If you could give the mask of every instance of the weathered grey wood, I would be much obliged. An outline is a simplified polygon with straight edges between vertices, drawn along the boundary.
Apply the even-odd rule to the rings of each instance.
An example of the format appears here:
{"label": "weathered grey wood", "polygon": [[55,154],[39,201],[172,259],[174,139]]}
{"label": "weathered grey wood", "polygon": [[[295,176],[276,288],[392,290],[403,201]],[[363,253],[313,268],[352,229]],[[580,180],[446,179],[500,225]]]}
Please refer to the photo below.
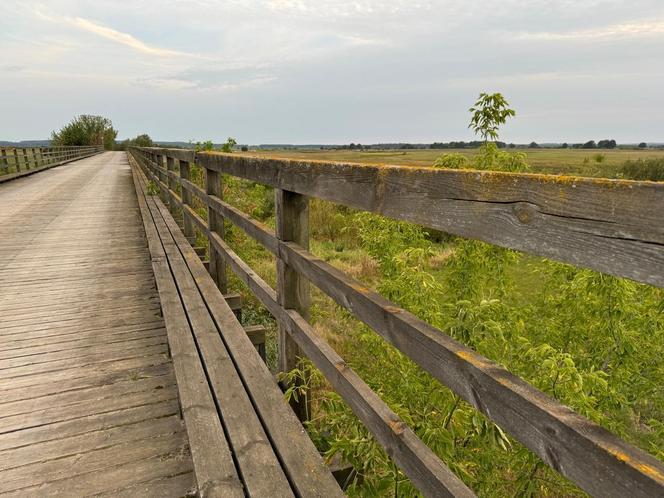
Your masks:
{"label": "weathered grey wood", "polygon": [[0,460],[0,471],[27,465],[70,456],[103,448],[155,436],[183,431],[182,422],[177,413],[166,417],[145,420],[132,424],[128,424],[118,427],[73,436],[62,440],[58,439],[25,446],[12,450],[12,460]]}
{"label": "weathered grey wood", "polygon": [[9,163],[8,159],[7,150],[6,148],[0,148],[0,171],[2,171],[0,175],[5,174],[7,174],[9,170]]}
{"label": "weathered grey wood", "polygon": [[[163,208],[160,208],[165,222],[169,228],[182,256],[185,260],[213,318],[253,402],[260,414],[264,425],[270,436],[275,449],[284,463],[284,469],[300,496],[312,496],[331,497],[341,495],[338,486],[325,466],[303,428],[287,405],[269,370],[258,356],[251,343],[243,332],[243,328],[234,317],[225,298],[207,275],[191,247]],[[196,217],[204,228],[205,223],[197,215]]]}
{"label": "weathered grey wood", "polygon": [[[186,451],[186,436],[182,431],[162,437],[159,436],[110,447],[86,453],[11,469],[3,472],[5,478],[0,481],[0,491],[10,496],[61,496],[66,493],[70,496],[83,496],[116,488],[125,484],[133,484],[135,478],[144,472],[155,473],[159,475],[171,475],[179,469],[188,471],[191,467],[182,461]],[[168,470],[161,468],[160,463],[170,462]],[[103,475],[110,473],[114,477],[104,480]],[[118,473],[118,468],[126,467],[123,473]],[[112,461],[117,465],[108,465]]]}
{"label": "weathered grey wood", "polygon": [[251,326],[245,326],[244,328],[245,332],[253,344],[256,348],[262,360],[265,362],[267,361],[266,354],[266,348],[265,344],[266,338],[266,328],[262,325],[253,325]]}
{"label": "weathered grey wood", "polygon": [[[304,247],[309,248],[309,216],[308,199],[300,194],[275,188],[275,203],[276,237],[282,241],[292,241]],[[309,318],[310,296],[309,282],[284,262],[281,258],[277,257],[276,261],[277,291],[277,298],[280,305],[287,309],[294,309],[305,318]],[[278,327],[278,368],[280,372],[289,372],[298,367],[299,362],[303,355],[299,347],[280,323]],[[293,400],[293,407],[301,421],[307,420],[310,412],[309,398],[305,396],[297,401]]]}
{"label": "weathered grey wood", "polygon": [[255,181],[278,188],[316,197],[455,234],[538,255],[659,286],[664,288],[664,226],[660,213],[664,211],[664,184],[660,183],[529,174],[450,170],[432,168],[279,160],[224,154],[199,153],[196,161],[204,167]]}
{"label": "weathered grey wood", "polygon": [[[166,168],[169,173],[174,173],[175,169],[175,159],[171,156],[166,156]],[[171,213],[175,213],[179,206],[175,203],[173,198],[169,198],[169,206]],[[175,182],[169,174],[167,177],[167,182],[169,189],[174,191],[176,186]]]}
{"label": "weathered grey wood", "polygon": [[[12,396],[12,391],[20,391],[13,397],[17,399],[28,399],[34,395],[38,397],[42,395],[42,386],[52,382],[59,385],[51,391],[56,394],[60,388],[66,389],[67,381],[74,383],[91,383],[107,375],[119,370],[141,366],[157,365],[169,360],[162,350],[149,354],[117,359],[116,361],[101,363],[92,363],[67,369],[44,373],[38,372],[16,378],[8,378],[0,381],[0,387],[9,400]],[[176,396],[175,391],[171,395]]]}
{"label": "weathered grey wood", "polygon": [[[227,292],[227,281],[225,264],[223,260],[217,253],[212,244],[209,244],[209,272],[216,284],[223,294]],[[217,172],[212,170],[206,170],[206,192],[218,198],[222,197],[221,175]],[[218,234],[222,238],[224,238],[224,225],[223,218],[214,211],[208,208],[208,226],[209,230]]]}
{"label": "weathered grey wood", "polygon": [[109,492],[95,495],[95,498],[133,498],[137,497],[146,498],[186,498],[196,496],[196,484],[193,472],[186,473],[167,477],[161,477],[138,483],[127,488],[119,489],[115,489]]}
{"label": "weathered grey wood", "polygon": [[[184,229],[184,233],[187,238],[191,238],[195,237],[194,228],[187,211],[182,206]],[[189,182],[191,173],[190,162],[185,160],[179,159],[179,168],[181,180]],[[184,205],[191,206],[192,202],[192,198],[190,192],[182,189],[182,204]]]}
{"label": "weathered grey wood", "polygon": [[0,441],[0,450],[4,455],[8,455],[10,450],[17,448],[29,449],[31,445],[53,441],[62,441],[68,438],[84,434],[88,434],[145,421],[158,419],[180,414],[177,399],[172,399],[153,404],[149,404],[115,410],[103,413],[91,415],[80,419],[75,419],[44,426],[39,426],[3,435]]}
{"label": "weathered grey wood", "polygon": [[13,150],[14,155],[14,159],[16,171],[18,173],[22,172],[21,171],[19,156],[18,150],[19,149],[15,148]]}
{"label": "weathered grey wood", "polygon": [[[191,472],[191,462],[178,418],[177,397],[171,362],[167,355],[166,332],[161,319],[150,261],[132,179],[124,153],[111,153],[45,172],[26,181],[0,184],[0,400],[0,490],[20,496],[42,496],[52,493],[77,497],[79,488],[86,494],[135,486],[140,473],[128,472],[138,464],[145,472],[145,481],[160,482],[159,488],[171,493],[164,481],[174,474]],[[24,153],[31,168],[20,173],[33,173],[78,157],[81,149],[58,149],[48,156],[34,148]],[[107,483],[93,477],[119,467],[127,469]],[[156,435],[170,450],[155,456],[151,442]],[[181,483],[172,483],[173,489],[181,489]]]}
{"label": "weathered grey wood", "polygon": [[[69,158],[59,156],[51,163],[40,166],[33,148],[33,154],[32,161],[28,158],[27,149],[21,149],[23,152],[19,155],[18,149],[13,148],[13,158],[15,165],[16,172],[5,174],[0,174],[0,184],[18,178],[30,175],[77,160],[86,158],[101,153],[102,149],[83,147],[76,147],[77,151]],[[21,168],[21,164],[20,157],[23,157],[23,168]]]}
{"label": "weathered grey wood", "polygon": [[199,293],[195,283],[153,199],[148,199],[147,204],[160,237],[180,294],[215,397],[221,412],[221,418],[248,494],[258,496],[293,496],[290,486],[257,416],[216,327]]}
{"label": "weathered grey wood", "polygon": [[190,443],[198,487],[204,496],[244,496],[243,487],[234,465],[230,447],[217,416],[217,410],[192,336],[192,332],[169,267],[168,259],[141,188],[135,169],[133,175],[144,224],[152,257],[152,262],[164,313],[183,412]]}
{"label": "weathered grey wood", "polygon": [[[171,372],[170,362],[167,358],[163,360],[155,356],[130,359],[123,362],[115,362],[107,365],[88,367],[83,376],[78,372],[73,376],[68,376],[58,382],[53,382],[50,377],[44,376],[41,382],[32,385],[30,389],[14,388],[2,391],[2,404],[40,398],[49,397],[40,401],[47,402],[54,400],[54,396],[71,391],[95,388],[126,380],[138,379],[157,376],[166,375]],[[134,368],[127,368],[131,364]]]}

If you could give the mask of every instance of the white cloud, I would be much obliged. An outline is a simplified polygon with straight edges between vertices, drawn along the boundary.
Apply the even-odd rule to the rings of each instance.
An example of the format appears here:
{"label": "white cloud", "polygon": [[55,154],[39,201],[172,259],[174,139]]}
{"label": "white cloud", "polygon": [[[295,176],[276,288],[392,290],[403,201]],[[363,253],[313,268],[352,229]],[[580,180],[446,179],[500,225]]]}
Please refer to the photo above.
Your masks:
{"label": "white cloud", "polygon": [[363,36],[351,35],[339,35],[338,38],[346,42],[350,45],[355,46],[386,46],[390,44],[388,40],[383,39],[379,38],[371,38]]}
{"label": "white cloud", "polygon": [[67,17],[57,16],[45,13],[40,8],[36,8],[35,13],[39,18],[53,22],[70,25],[82,30],[112,41],[148,55],[159,57],[189,57],[202,58],[200,55],[164,48],[147,44],[129,33],[122,32],[112,28],[82,17]]}
{"label": "white cloud", "polygon": [[609,39],[620,39],[642,37],[664,37],[664,21],[660,20],[615,24],[597,28],[573,31],[549,32],[532,32],[522,33],[517,36],[518,39],[529,40],[560,41],[606,40]]}
{"label": "white cloud", "polygon": [[64,18],[68,23],[81,29],[126,46],[143,53],[150,55],[161,57],[190,57],[193,55],[184,52],[157,47],[146,44],[130,34],[121,32],[114,29],[80,17]]}

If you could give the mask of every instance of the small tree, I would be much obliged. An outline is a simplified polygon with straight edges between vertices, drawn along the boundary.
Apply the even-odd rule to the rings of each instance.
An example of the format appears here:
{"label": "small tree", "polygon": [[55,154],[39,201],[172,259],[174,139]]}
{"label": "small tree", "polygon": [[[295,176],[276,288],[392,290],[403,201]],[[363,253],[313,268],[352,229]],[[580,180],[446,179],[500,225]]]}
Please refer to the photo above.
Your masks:
{"label": "small tree", "polygon": [[[470,110],[472,117],[469,127],[484,138],[484,143],[480,145],[477,155],[473,159],[472,163],[466,158],[459,154],[446,154],[436,160],[433,167],[440,167],[458,169],[462,169],[470,167],[483,170],[494,170],[515,172],[520,171],[527,171],[529,167],[524,153],[509,153],[500,149],[497,142],[499,126],[505,123],[508,117],[515,116],[515,111],[509,108],[509,104],[500,93],[489,94],[481,93],[479,98],[475,104]],[[505,143],[499,142],[504,147]]]}
{"label": "small tree", "polygon": [[529,148],[537,148],[541,147],[534,141],[529,144]]}
{"label": "small tree", "polygon": [[469,126],[475,133],[480,135],[487,143],[490,140],[494,141],[498,139],[498,132],[499,126],[505,123],[507,118],[515,116],[515,111],[509,108],[509,104],[500,93],[489,94],[482,92],[474,105],[468,110],[473,114]]}
{"label": "small tree", "polygon": [[642,148],[647,148],[648,146],[646,142],[643,142],[639,143],[638,147],[644,149]]}
{"label": "small tree", "polygon": [[222,152],[229,153],[233,152],[233,149],[237,142],[234,138],[230,137],[229,137],[226,142],[222,145],[222,149],[221,147]]}

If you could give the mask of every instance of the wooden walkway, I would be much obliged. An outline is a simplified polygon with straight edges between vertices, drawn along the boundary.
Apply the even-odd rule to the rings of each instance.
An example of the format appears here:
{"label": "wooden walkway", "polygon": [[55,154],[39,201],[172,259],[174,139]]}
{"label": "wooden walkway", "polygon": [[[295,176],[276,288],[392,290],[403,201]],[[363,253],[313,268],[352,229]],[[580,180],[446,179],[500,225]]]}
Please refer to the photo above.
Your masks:
{"label": "wooden walkway", "polygon": [[178,412],[177,391],[142,221],[126,154],[109,152],[25,178],[0,185],[0,496],[185,496],[195,491],[186,433]]}

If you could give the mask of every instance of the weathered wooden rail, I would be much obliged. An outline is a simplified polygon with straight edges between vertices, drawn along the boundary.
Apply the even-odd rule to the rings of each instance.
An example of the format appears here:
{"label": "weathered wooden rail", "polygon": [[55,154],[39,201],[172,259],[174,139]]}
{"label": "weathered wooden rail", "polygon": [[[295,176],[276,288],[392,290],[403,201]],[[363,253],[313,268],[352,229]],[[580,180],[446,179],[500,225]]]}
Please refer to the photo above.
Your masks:
{"label": "weathered wooden rail", "polygon": [[34,147],[18,148],[0,147],[0,182],[6,181],[28,175],[96,154],[103,151],[103,147],[89,146],[59,146],[57,147]]}
{"label": "weathered wooden rail", "polygon": [[[474,495],[313,330],[307,321],[308,283],[314,284],[428,372],[520,441],[546,463],[594,496],[645,497],[664,496],[664,465],[649,454],[631,446],[435,328],[402,309],[308,252],[308,197],[315,197],[541,256],[664,287],[664,185],[655,183],[421,168],[266,159],[227,154],[199,153],[184,149],[132,148],[129,152],[158,187],[172,210],[182,212],[185,237],[193,237],[197,229],[209,239],[209,271],[220,289],[226,290],[225,265],[230,266],[277,320],[279,327],[279,367],[284,372],[296,366],[298,356],[305,355],[316,365],[408,477],[426,496],[470,496]],[[222,200],[222,173],[273,186],[276,193],[276,233]],[[235,224],[277,257],[277,290],[272,289],[224,242],[224,219]],[[206,189],[193,184],[190,178],[192,162],[206,171]],[[199,216],[192,206],[194,196],[208,208],[208,222]]]}

